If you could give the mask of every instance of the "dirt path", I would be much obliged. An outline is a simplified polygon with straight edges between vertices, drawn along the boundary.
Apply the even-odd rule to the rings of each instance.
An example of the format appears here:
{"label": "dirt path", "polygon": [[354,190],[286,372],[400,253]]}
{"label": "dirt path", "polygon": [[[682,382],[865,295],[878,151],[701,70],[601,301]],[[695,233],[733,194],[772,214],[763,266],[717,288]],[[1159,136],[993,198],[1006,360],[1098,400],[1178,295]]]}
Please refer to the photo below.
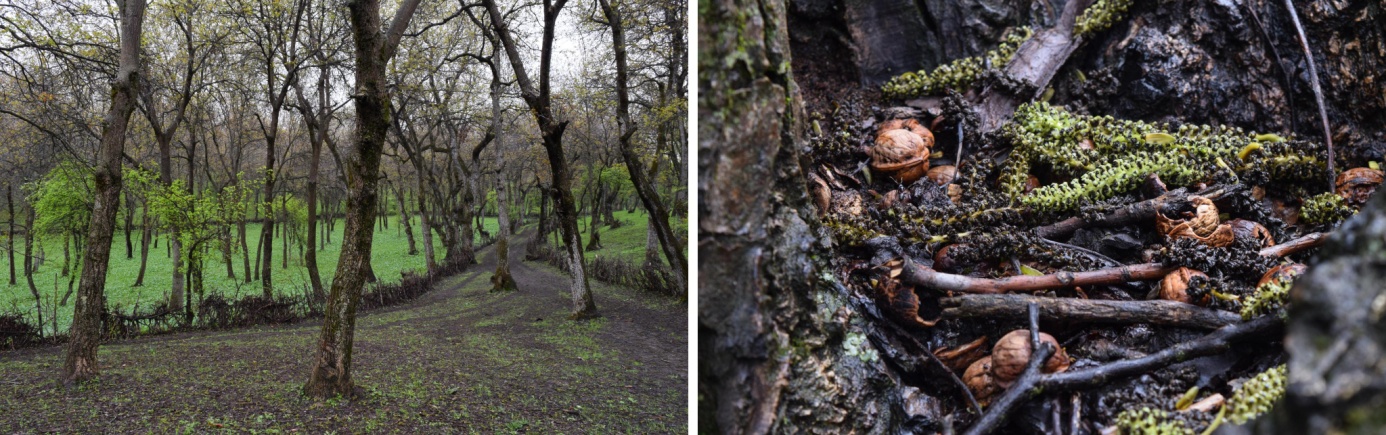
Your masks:
{"label": "dirt path", "polygon": [[0,355],[0,432],[151,432],[231,430],[245,432],[304,429],[310,432],[370,433],[387,432],[418,433],[685,433],[687,412],[686,305],[673,299],[593,282],[601,318],[584,322],[568,322],[567,276],[547,265],[526,262],[512,249],[512,271],[521,291],[489,294],[489,277],[496,258],[488,247],[480,264],[440,284],[439,288],[410,303],[365,314],[359,318],[353,359],[355,380],[367,393],[359,401],[317,401],[300,396],[319,325],[315,322],[227,331],[186,333],[135,340],[102,346],[103,379],[73,391],[54,382],[62,361],[62,348],[43,348]]}

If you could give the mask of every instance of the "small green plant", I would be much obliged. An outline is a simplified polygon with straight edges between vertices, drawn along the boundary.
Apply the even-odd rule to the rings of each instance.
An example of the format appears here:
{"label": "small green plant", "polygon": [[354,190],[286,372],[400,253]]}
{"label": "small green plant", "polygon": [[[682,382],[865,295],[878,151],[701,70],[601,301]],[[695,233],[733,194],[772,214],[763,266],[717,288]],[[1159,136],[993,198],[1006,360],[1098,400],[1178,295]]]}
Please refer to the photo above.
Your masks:
{"label": "small green plant", "polygon": [[1348,205],[1342,197],[1332,192],[1328,192],[1317,195],[1305,200],[1301,208],[1300,216],[1306,223],[1318,225],[1334,225],[1352,216],[1356,211]]}

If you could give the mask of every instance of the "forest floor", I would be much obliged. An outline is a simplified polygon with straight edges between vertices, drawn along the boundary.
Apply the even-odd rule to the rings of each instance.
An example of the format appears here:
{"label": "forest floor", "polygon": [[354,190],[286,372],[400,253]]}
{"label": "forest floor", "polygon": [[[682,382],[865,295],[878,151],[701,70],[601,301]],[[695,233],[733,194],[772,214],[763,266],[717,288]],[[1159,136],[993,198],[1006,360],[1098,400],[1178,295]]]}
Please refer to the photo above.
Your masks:
{"label": "forest floor", "polygon": [[102,379],[71,390],[56,381],[63,357],[62,347],[45,347],[0,355],[0,432],[86,432],[151,433],[230,431],[253,433],[309,432],[314,433],[670,433],[686,431],[688,371],[686,301],[591,281],[602,318],[580,322],[569,321],[568,276],[542,263],[523,262],[521,249],[512,249],[512,270],[519,292],[491,293],[489,279],[495,263],[494,247],[481,250],[481,263],[438,284],[438,288],[407,304],[362,314],[358,319],[352,376],[366,394],[355,400],[315,400],[301,395],[321,322],[156,336],[104,345],[101,349]]}

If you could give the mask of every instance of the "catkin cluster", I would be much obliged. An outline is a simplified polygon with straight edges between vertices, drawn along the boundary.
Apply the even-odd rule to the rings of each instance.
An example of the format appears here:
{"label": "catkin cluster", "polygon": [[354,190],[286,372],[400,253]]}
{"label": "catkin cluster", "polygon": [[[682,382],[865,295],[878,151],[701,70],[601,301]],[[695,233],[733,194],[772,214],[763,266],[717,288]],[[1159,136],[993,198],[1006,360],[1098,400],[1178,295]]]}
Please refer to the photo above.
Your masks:
{"label": "catkin cluster", "polygon": [[908,72],[893,78],[882,86],[883,93],[890,98],[911,98],[938,93],[947,89],[963,89],[968,87],[981,75],[988,70],[1002,68],[1011,60],[1019,46],[1033,34],[1029,27],[1022,27],[1008,33],[998,47],[981,56],[962,58],[940,66],[931,71],[922,70],[914,72]]}

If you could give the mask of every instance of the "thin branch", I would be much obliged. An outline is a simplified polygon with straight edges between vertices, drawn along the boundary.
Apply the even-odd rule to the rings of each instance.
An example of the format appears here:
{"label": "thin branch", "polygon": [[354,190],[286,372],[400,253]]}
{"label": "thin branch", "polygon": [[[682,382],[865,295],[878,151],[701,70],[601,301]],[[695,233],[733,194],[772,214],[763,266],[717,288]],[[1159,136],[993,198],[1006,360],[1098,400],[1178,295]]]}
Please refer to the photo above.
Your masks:
{"label": "thin branch", "polygon": [[1037,305],[1045,319],[1089,323],[1128,324],[1142,323],[1200,329],[1214,329],[1227,325],[1241,322],[1241,317],[1235,313],[1167,300],[1131,301],[1097,300],[1070,298],[1038,297],[1026,295],[1012,294],[1008,295],[963,295],[940,299],[944,318],[1012,318],[1020,316],[1030,305]]}
{"label": "thin branch", "polygon": [[1327,166],[1329,173],[1329,191],[1334,191],[1336,175],[1335,166],[1335,156],[1330,127],[1326,111],[1326,107],[1313,56],[1307,37],[1299,19],[1292,0],[1285,0],[1285,4],[1288,10],[1291,20],[1295,27],[1305,55],[1310,75],[1310,80],[1318,107],[1327,150]]}

